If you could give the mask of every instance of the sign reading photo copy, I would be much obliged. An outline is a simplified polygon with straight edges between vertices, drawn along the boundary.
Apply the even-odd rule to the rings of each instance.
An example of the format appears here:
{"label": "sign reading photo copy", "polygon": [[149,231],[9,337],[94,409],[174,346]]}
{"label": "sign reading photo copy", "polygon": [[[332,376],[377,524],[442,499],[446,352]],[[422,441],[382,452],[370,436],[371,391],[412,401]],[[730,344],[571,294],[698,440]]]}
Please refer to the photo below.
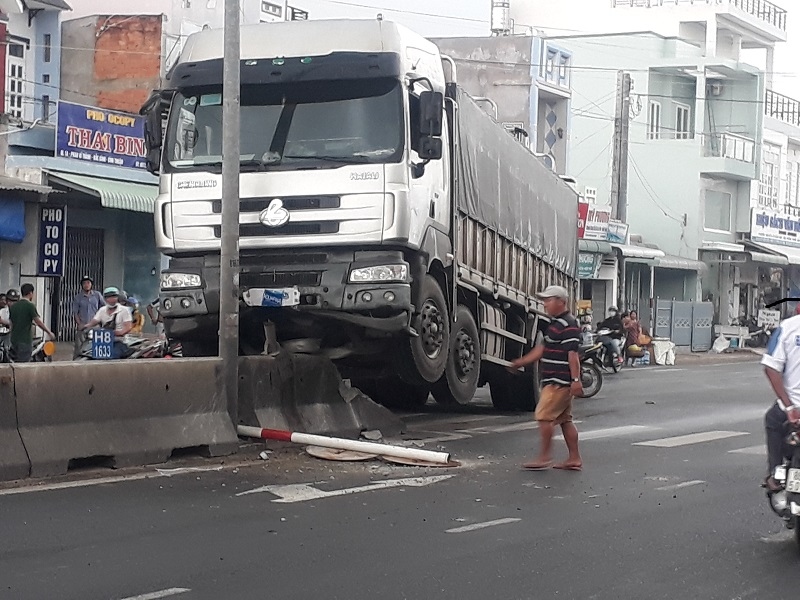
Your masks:
{"label": "sign reading photo copy", "polygon": [[59,101],[57,127],[56,156],[116,166],[141,169],[146,169],[145,159],[144,118],[134,115]]}

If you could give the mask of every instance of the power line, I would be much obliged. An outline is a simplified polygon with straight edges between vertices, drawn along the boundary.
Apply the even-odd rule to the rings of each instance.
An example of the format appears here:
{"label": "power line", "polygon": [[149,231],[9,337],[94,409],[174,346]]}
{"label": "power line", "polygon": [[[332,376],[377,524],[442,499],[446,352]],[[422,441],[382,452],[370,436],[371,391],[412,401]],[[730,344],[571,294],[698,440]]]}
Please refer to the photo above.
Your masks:
{"label": "power line", "polygon": [[580,172],[573,176],[576,180],[587,170],[608,150],[610,150],[611,146],[613,140],[609,140],[608,144],[599,152],[597,156],[587,163],[587,165]]}
{"label": "power line", "polygon": [[322,0],[332,4],[375,10],[382,10],[388,12],[443,19],[475,23],[489,26],[489,20],[438,14],[399,9],[395,9],[368,5],[341,0]]}

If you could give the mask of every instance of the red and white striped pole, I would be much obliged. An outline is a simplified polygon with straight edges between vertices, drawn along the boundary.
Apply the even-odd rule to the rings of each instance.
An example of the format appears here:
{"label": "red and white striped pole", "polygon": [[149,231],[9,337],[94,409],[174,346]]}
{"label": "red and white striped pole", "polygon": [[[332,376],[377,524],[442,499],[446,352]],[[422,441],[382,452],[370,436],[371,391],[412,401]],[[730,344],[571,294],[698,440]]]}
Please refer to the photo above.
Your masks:
{"label": "red and white striped pole", "polygon": [[351,451],[443,464],[448,464],[451,458],[449,453],[402,447],[369,442],[279,430],[239,425],[237,429],[240,436],[281,441]]}

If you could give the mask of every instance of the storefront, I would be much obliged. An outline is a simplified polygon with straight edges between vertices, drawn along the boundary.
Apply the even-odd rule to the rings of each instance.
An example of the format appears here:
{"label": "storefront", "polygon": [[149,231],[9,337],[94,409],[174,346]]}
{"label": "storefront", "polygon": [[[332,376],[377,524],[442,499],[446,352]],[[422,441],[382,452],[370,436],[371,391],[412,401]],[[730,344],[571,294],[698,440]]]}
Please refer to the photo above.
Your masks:
{"label": "storefront", "polygon": [[[6,280],[15,287],[29,280],[35,285],[43,319],[62,341],[72,339],[75,327],[71,314],[71,301],[80,289],[80,280],[85,275],[92,277],[97,288],[112,285],[122,288],[142,301],[149,301],[158,295],[162,258],[154,244],[153,210],[158,191],[157,180],[143,168],[143,125],[140,117],[63,103],[59,105],[59,120],[50,156],[19,154],[8,156],[6,163],[7,172],[45,187],[49,192],[42,207],[29,208],[26,218],[29,224],[27,238],[17,247],[11,271],[0,258],[0,283]],[[40,257],[46,250],[48,262],[44,263]]]}

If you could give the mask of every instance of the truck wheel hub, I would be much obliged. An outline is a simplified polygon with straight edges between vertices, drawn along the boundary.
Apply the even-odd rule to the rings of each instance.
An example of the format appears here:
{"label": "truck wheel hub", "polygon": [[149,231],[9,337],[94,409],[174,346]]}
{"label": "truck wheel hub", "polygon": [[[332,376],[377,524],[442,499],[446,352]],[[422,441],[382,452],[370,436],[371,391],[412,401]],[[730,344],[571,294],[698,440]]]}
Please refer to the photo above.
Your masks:
{"label": "truck wheel hub", "polygon": [[460,330],[456,337],[456,345],[454,349],[457,357],[456,365],[462,375],[467,376],[475,367],[476,360],[475,357],[475,347],[473,339],[464,331]]}
{"label": "truck wheel hub", "polygon": [[436,358],[439,354],[443,345],[442,333],[444,329],[440,310],[432,301],[428,300],[424,305],[421,314],[421,339],[424,349],[425,354],[430,358]]}

